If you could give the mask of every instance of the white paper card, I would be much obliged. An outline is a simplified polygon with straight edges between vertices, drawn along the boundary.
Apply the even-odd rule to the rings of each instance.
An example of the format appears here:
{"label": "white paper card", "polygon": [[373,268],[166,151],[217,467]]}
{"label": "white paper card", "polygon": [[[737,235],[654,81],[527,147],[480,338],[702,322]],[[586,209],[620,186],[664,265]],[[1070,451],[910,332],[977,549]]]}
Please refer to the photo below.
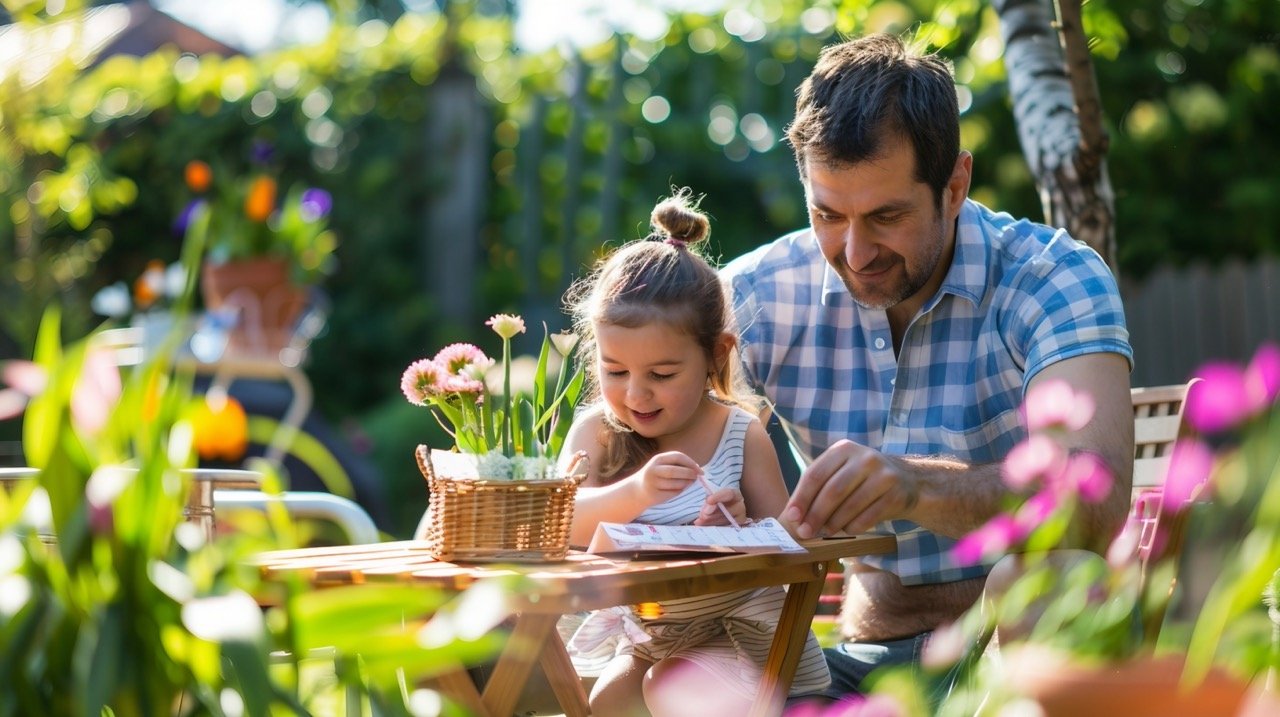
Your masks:
{"label": "white paper card", "polygon": [[677,525],[656,525],[636,523],[600,523],[587,551],[594,553],[629,551],[687,551],[706,550],[710,552],[764,552],[769,551],[802,552],[806,549],[798,544],[775,518],[769,518],[746,527]]}

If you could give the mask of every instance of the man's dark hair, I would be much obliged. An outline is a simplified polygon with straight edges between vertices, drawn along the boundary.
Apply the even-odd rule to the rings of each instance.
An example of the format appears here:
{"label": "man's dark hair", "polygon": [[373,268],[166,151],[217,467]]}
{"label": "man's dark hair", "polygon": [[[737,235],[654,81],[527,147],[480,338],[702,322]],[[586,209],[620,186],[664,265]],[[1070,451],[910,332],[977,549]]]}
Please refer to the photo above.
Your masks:
{"label": "man's dark hair", "polygon": [[876,158],[896,135],[908,139],[914,151],[916,178],[931,187],[938,202],[959,155],[959,120],[955,84],[947,62],[935,54],[912,54],[897,37],[878,33],[824,48],[814,69],[797,90],[796,114],[787,132],[802,179],[806,179],[805,158],[837,166],[853,164]]}

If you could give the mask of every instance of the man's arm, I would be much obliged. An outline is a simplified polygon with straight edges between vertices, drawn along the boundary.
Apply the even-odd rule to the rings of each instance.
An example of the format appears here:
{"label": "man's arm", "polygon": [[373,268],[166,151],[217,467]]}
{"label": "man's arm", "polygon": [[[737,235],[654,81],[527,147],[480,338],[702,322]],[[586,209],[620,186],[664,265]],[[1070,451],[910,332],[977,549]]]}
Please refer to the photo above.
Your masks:
{"label": "man's arm", "polygon": [[[850,441],[840,441],[822,453],[803,473],[782,517],[802,537],[841,532],[860,533],[887,519],[908,519],[938,534],[957,538],[984,523],[1001,509],[1010,489],[1002,481],[1000,463],[974,465],[942,458],[889,456]],[[1120,355],[1105,353],[1074,357],[1049,366],[1032,379],[1030,386],[1056,378],[1068,382],[1076,392],[1092,394],[1096,405],[1094,417],[1083,429],[1064,438],[1069,451],[1094,451],[1110,466],[1116,479],[1110,497],[1098,505],[1083,504],[1077,519],[1085,546],[1104,547],[1123,521],[1129,498],[1133,456],[1133,425],[1127,360]]]}

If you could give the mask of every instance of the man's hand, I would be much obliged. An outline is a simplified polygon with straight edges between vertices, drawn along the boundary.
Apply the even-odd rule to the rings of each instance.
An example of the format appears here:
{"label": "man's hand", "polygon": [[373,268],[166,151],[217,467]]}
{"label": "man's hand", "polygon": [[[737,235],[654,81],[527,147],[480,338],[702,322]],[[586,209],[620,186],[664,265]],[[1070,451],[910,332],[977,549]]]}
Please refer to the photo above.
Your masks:
{"label": "man's hand", "polygon": [[906,464],[872,449],[848,440],[841,440],[831,446],[806,468],[782,513],[781,521],[802,538],[840,533],[855,534],[864,532],[883,520],[904,517],[914,508],[919,498],[919,488],[913,475],[906,470]]}

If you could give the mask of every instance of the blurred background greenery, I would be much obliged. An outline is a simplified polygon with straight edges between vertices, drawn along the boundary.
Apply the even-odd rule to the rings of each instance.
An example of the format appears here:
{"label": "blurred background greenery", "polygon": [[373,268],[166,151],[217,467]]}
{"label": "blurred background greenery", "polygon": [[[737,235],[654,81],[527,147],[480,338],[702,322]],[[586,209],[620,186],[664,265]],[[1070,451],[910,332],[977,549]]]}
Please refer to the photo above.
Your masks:
{"label": "blurred background greenery", "polygon": [[[975,154],[974,198],[1019,216],[1040,217],[1039,198],[1019,148],[1010,108],[995,13],[980,0],[728,0],[696,13],[670,10],[660,31],[622,25],[598,42],[522,48],[514,31],[525,3],[487,0],[290,2],[290,8],[324,12],[329,32],[313,43],[281,43],[249,55],[212,43],[198,58],[166,43],[135,56],[106,47],[95,22],[122,7],[146,16],[150,4],[105,5],[17,0],[6,3],[11,24],[0,32],[0,307],[0,358],[30,356],[39,318],[49,303],[62,304],[66,339],[82,336],[99,323],[88,302],[98,288],[137,276],[149,260],[175,261],[181,243],[172,226],[188,196],[181,173],[193,158],[244,169],[255,142],[271,143],[283,185],[302,182],[332,191],[331,225],[339,237],[336,270],[323,285],[332,303],[326,331],[314,342],[307,367],[322,415],[369,457],[394,509],[383,529],[406,536],[423,508],[427,493],[410,457],[412,445],[439,437],[426,413],[407,404],[396,389],[402,368],[432,347],[456,340],[482,341],[482,318],[504,310],[561,330],[560,295],[605,248],[646,234],[648,210],[674,185],[693,187],[712,217],[714,252],[728,258],[805,224],[804,204],[789,150],[780,140],[793,108],[794,90],[824,45],[872,30],[914,34],[953,60],[962,92],[962,144]],[[1116,199],[1119,274],[1136,282],[1163,267],[1280,254],[1280,125],[1280,4],[1270,0],[1170,0],[1140,4],[1096,0],[1084,6],[1111,143],[1109,166]],[[0,440],[17,437],[12,421],[0,423]],[[542,332],[528,332],[529,351]]]}

